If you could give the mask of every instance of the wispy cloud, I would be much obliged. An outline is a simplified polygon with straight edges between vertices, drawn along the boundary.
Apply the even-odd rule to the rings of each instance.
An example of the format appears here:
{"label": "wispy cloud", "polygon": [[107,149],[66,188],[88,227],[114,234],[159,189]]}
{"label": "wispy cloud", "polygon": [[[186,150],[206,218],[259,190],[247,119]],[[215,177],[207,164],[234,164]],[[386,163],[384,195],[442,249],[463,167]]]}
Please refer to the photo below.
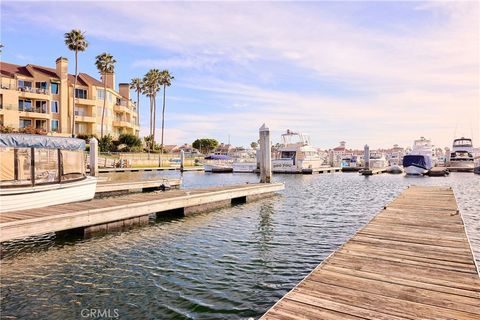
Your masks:
{"label": "wispy cloud", "polygon": [[[96,39],[119,42],[141,49],[142,55],[131,60],[130,64],[137,69],[156,67],[173,69],[176,73],[174,110],[181,110],[188,105],[203,105],[195,112],[191,107],[188,114],[169,111],[170,124],[182,129],[171,131],[170,138],[184,139],[198,135],[225,135],[226,130],[239,136],[239,142],[245,143],[253,139],[260,124],[265,121],[278,130],[295,127],[310,132],[318,144],[333,145],[341,138],[360,146],[369,141],[390,145],[394,143],[410,144],[417,135],[431,136],[438,144],[449,145],[454,127],[462,127],[480,143],[480,79],[479,2],[446,2],[360,3],[295,3],[187,2],[91,2],[72,11],[69,3],[42,3],[2,4],[12,24],[28,21],[39,26],[65,31],[77,26]],[[376,15],[370,19],[362,19],[364,11]],[[105,13],[116,19],[105,19]]]}

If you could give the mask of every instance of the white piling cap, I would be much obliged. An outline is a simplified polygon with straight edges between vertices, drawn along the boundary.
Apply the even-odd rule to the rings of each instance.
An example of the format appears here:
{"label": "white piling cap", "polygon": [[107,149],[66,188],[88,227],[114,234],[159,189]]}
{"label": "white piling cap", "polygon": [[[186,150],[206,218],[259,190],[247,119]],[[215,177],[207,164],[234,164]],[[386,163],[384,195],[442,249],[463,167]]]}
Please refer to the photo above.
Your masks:
{"label": "white piling cap", "polygon": [[263,123],[259,130],[260,131],[269,131],[269,128],[265,126],[267,125],[264,123]]}

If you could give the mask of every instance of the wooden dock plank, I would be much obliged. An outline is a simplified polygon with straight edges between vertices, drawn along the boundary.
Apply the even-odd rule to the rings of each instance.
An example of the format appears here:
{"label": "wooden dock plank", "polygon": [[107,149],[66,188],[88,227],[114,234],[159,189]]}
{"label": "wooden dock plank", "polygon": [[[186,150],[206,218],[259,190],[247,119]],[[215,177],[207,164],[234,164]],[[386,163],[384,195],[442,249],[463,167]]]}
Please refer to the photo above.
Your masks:
{"label": "wooden dock plank", "polygon": [[346,319],[350,317],[365,319],[480,319],[480,278],[453,192],[449,187],[410,187],[394,200],[346,243],[316,268],[301,282],[274,305],[261,319],[270,319],[270,315],[283,319],[336,319],[335,316]]}
{"label": "wooden dock plank", "polygon": [[34,214],[32,210],[25,210],[10,212],[2,212],[0,216],[6,218],[0,222],[0,242],[36,235],[109,223],[148,215],[152,213],[162,212],[180,208],[199,207],[217,202],[260,195],[267,195],[284,189],[284,183],[273,183],[269,184],[248,184],[220,187],[212,187],[190,190],[175,190],[167,192],[156,192],[145,194],[131,194],[119,197],[101,198],[88,201],[65,204],[36,209]]}

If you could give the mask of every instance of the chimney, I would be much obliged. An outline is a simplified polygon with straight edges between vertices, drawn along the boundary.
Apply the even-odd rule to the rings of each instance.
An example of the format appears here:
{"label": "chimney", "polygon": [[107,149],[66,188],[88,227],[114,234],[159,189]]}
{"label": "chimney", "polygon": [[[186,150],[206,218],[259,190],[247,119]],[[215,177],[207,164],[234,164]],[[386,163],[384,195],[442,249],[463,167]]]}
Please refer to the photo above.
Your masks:
{"label": "chimney", "polygon": [[106,87],[111,89],[114,90],[115,90],[115,74],[113,73],[105,73],[107,74],[102,74],[102,83],[104,78],[105,79]]}
{"label": "chimney", "polygon": [[128,100],[129,98],[130,100],[130,87],[129,83],[120,83],[119,86],[119,94]]}
{"label": "chimney", "polygon": [[68,59],[64,57],[60,57],[56,59],[56,72],[59,77],[61,81],[68,80]]}

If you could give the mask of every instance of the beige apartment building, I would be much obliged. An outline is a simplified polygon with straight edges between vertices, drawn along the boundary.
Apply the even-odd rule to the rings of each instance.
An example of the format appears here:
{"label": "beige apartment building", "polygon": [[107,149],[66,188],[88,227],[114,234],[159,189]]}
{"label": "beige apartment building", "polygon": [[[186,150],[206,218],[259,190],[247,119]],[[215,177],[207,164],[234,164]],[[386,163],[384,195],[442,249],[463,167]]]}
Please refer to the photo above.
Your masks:
{"label": "beige apartment building", "polygon": [[[64,136],[72,136],[72,116],[75,116],[75,134],[94,134],[100,137],[104,94],[103,83],[88,74],[80,73],[78,77],[75,93],[75,108],[73,112],[73,93],[74,75],[68,74],[68,59],[61,57],[56,60],[55,68],[44,67],[30,64],[23,66],[8,63],[0,62],[1,85],[0,90],[0,125],[17,129],[28,127],[42,128],[50,134]],[[136,105],[130,99],[129,83],[120,83],[118,93],[115,89],[115,74],[102,75],[107,85],[104,130],[104,135],[109,133],[115,138],[124,133],[139,134],[139,129]]]}

